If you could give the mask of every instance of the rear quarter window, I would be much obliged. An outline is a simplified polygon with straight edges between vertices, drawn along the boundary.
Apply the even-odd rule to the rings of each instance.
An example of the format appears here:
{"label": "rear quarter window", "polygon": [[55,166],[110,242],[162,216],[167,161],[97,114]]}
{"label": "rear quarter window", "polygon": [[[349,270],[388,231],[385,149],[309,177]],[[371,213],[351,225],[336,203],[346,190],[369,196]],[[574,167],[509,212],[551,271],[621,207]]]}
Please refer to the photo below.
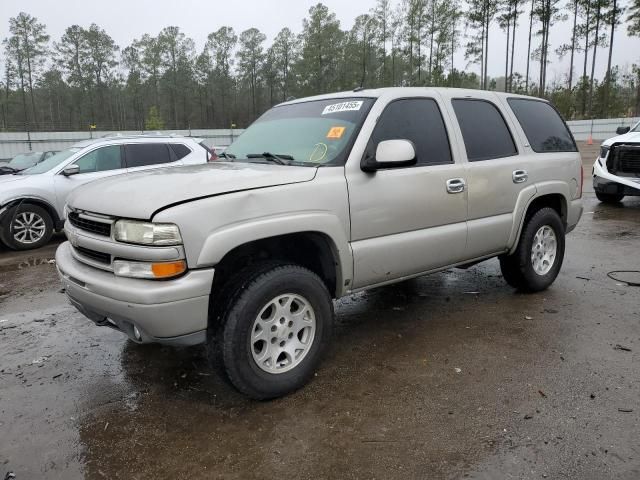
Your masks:
{"label": "rear quarter window", "polygon": [[187,156],[191,153],[191,151],[186,145],[182,144],[170,144],[170,147],[173,151],[175,155],[177,160],[181,160],[183,158]]}
{"label": "rear quarter window", "polygon": [[526,99],[511,98],[507,100],[517,119],[521,125],[531,147],[537,153],[553,152],[576,152],[577,148],[574,139],[565,123],[553,106],[546,102]]}

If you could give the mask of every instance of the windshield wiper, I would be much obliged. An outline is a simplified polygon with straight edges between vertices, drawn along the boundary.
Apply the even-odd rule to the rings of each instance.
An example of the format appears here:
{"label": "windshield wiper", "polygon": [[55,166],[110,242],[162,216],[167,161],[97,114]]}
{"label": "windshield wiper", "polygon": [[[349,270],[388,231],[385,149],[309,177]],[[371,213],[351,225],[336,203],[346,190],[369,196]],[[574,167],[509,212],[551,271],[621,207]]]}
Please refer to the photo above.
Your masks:
{"label": "windshield wiper", "polygon": [[0,171],[2,171],[10,173],[18,173],[20,170],[14,168],[6,165],[2,166],[0,166]]}
{"label": "windshield wiper", "polygon": [[227,153],[225,152],[223,152],[219,154],[218,157],[222,157],[233,160],[236,159],[236,155]]}
{"label": "windshield wiper", "polygon": [[287,161],[293,161],[295,160],[293,156],[284,154],[277,155],[269,152],[265,152],[261,154],[248,154],[246,157],[250,159],[255,158],[263,158],[268,161],[281,165],[287,165]]}

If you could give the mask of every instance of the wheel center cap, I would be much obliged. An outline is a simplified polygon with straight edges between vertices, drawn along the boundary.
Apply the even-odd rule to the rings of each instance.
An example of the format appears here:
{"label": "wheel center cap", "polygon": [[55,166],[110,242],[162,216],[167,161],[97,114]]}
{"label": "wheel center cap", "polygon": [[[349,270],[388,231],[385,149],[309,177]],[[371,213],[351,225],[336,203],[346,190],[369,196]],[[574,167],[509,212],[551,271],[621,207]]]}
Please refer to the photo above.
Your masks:
{"label": "wheel center cap", "polygon": [[288,337],[288,329],[286,325],[281,325],[283,326],[279,326],[276,335],[279,340],[286,340]]}

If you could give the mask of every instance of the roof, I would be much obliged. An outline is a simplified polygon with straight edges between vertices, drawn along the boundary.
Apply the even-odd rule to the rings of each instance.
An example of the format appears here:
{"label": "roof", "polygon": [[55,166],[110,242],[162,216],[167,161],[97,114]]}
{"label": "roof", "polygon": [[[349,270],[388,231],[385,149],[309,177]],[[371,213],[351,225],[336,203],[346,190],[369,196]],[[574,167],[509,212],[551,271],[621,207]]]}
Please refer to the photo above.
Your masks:
{"label": "roof", "polygon": [[378,98],[388,94],[396,95],[401,92],[404,95],[424,95],[430,93],[443,93],[447,95],[454,93],[461,96],[478,97],[489,95],[495,95],[501,97],[507,97],[511,98],[516,97],[544,101],[546,100],[535,97],[518,94],[502,92],[473,89],[469,89],[442,87],[387,87],[376,89],[358,89],[308,97],[297,99],[282,103],[281,105],[291,104],[319,100],[324,100],[348,98]]}
{"label": "roof", "polygon": [[154,143],[158,141],[162,141],[165,142],[171,140],[195,141],[197,143],[203,141],[199,138],[170,134],[152,133],[148,134],[128,135],[119,134],[115,133],[98,138],[82,141],[73,145],[74,148],[82,148],[101,143],[114,143],[132,141],[134,140],[141,143]]}

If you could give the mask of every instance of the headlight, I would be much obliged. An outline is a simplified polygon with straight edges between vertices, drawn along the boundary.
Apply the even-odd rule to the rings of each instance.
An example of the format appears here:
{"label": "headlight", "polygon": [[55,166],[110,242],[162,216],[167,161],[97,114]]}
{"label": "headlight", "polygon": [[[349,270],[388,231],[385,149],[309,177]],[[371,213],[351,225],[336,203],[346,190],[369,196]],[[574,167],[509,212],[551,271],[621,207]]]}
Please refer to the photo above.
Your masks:
{"label": "headlight", "polygon": [[167,224],[143,222],[126,220],[120,220],[115,223],[114,233],[114,237],[117,241],[134,244],[160,246],[173,245],[178,245],[182,243],[182,239],[178,227],[173,224]]}
{"label": "headlight", "polygon": [[118,276],[124,277],[148,279],[166,279],[178,276],[186,271],[186,262],[183,260],[171,262],[164,262],[154,263],[116,260],[113,264],[114,274]]}
{"label": "headlight", "polygon": [[600,149],[600,158],[605,159],[607,155],[610,148],[609,146],[601,146]]}

